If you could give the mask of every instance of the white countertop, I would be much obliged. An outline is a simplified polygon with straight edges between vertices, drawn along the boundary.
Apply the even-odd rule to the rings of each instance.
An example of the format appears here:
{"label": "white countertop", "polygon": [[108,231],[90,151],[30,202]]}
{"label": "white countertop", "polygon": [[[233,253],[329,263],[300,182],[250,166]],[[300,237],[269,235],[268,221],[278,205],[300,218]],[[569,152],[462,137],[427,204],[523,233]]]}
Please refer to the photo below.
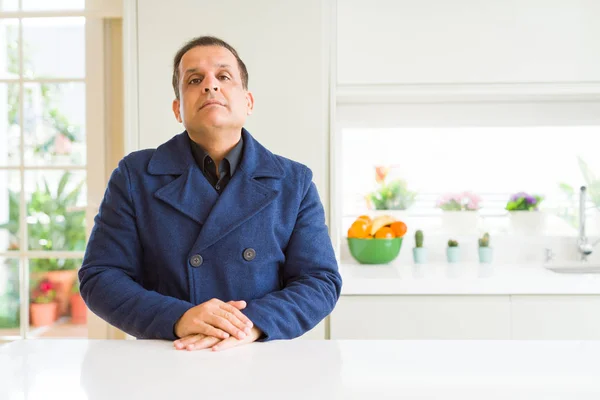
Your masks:
{"label": "white countertop", "polygon": [[512,399],[570,399],[600,399],[600,341],[317,341],[301,340],[255,343],[219,353],[207,351],[188,352],[175,350],[171,342],[123,340],[100,341],[76,340],[39,340],[35,339],[11,343],[0,347],[0,399],[14,400],[123,399],[233,399],[237,400],[272,399],[417,399]]}
{"label": "white countertop", "polygon": [[525,294],[600,294],[600,274],[574,274],[556,273],[544,268],[540,265],[480,264],[446,264],[400,265],[373,265],[345,264],[339,265],[343,280],[342,295],[440,295],[444,294],[483,295],[489,294],[500,295]]}

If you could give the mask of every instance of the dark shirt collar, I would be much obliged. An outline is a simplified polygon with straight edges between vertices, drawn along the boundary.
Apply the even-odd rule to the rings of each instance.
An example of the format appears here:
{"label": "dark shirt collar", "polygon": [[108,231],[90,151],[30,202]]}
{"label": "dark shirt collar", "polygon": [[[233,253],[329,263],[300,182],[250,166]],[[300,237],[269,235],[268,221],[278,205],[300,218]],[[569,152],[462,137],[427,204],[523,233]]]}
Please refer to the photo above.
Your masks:
{"label": "dark shirt collar", "polygon": [[[234,173],[241,160],[243,145],[243,138],[240,137],[239,141],[225,156],[223,161],[227,160],[227,163],[222,162],[219,167],[221,173],[224,169],[225,165],[228,163],[230,176],[233,176]],[[204,149],[204,148],[189,138],[191,145],[192,153],[196,162],[201,170],[205,172],[207,158],[213,161],[209,154]]]}

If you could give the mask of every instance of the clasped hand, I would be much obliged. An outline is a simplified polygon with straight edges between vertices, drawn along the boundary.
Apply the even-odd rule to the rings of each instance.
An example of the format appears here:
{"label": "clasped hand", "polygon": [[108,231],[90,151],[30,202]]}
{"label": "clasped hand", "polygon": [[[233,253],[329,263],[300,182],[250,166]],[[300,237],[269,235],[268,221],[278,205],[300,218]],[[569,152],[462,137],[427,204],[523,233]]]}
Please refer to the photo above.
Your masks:
{"label": "clasped hand", "polygon": [[262,332],[241,312],[246,306],[246,301],[231,301],[226,303],[217,299],[212,299],[187,311],[175,325],[175,334],[180,338],[173,343],[177,350],[198,350],[210,348],[214,351],[223,350],[243,344],[254,342],[259,338]]}

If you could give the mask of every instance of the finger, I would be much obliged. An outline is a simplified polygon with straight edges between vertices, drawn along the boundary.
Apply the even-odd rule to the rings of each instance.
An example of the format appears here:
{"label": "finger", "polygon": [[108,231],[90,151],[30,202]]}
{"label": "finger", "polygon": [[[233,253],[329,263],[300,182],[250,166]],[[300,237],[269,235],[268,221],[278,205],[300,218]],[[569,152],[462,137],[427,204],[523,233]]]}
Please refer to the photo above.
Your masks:
{"label": "finger", "polygon": [[218,328],[219,327],[204,321],[195,321],[197,325],[196,325],[198,329],[198,333],[205,334],[203,335],[215,337],[221,339],[225,339],[230,337],[230,333],[226,331]]}
{"label": "finger", "polygon": [[247,336],[247,333],[241,330],[232,323],[225,317],[221,315],[219,315],[220,311],[217,311],[217,314],[212,314],[207,318],[206,322],[214,327],[222,330],[241,340]]}
{"label": "finger", "polygon": [[234,337],[230,337],[230,338],[222,340],[221,342],[213,346],[212,346],[211,350],[214,351],[221,351],[229,349],[242,343],[244,342],[239,340]]}
{"label": "finger", "polygon": [[191,350],[193,349],[195,344],[200,341],[207,337],[208,336],[201,334],[197,334],[199,335],[195,335],[188,338],[184,341],[181,343],[183,344],[185,349],[187,350]]}
{"label": "finger", "polygon": [[249,334],[251,330],[252,329],[236,316],[232,313],[223,309],[218,309],[220,310],[216,310],[214,314],[227,320],[228,321],[240,330],[245,332],[243,333],[248,334]]}
{"label": "finger", "polygon": [[227,304],[231,305],[239,310],[240,310],[244,309],[247,305],[245,301],[242,300],[238,301],[232,301],[234,300],[227,302]]}
{"label": "finger", "polygon": [[199,350],[206,349],[212,347],[222,341],[221,339],[213,337],[208,336],[204,336],[203,338],[188,347],[187,350],[191,351],[195,350]]}
{"label": "finger", "polygon": [[203,337],[205,337],[205,335],[201,334],[193,334],[181,338],[175,341],[174,344],[175,348],[180,349],[180,350],[186,348],[189,344],[193,343]]}
{"label": "finger", "polygon": [[220,308],[228,312],[229,312],[235,316],[241,321],[249,328],[252,328],[253,324],[252,321],[239,310],[236,308],[228,304],[223,304]]}

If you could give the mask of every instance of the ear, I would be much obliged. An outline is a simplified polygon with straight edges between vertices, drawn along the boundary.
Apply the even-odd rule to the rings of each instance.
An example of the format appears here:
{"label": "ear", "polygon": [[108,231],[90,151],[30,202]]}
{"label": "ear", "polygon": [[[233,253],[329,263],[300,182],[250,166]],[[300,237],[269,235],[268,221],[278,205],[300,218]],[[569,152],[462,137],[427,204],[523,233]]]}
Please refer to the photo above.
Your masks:
{"label": "ear", "polygon": [[179,123],[182,123],[181,115],[180,110],[180,100],[178,99],[174,99],[172,105],[172,109],[175,116],[175,117]]}
{"label": "ear", "polygon": [[247,93],[246,91],[247,107],[247,114],[249,115],[252,113],[254,105],[254,99],[252,93],[248,91]]}

